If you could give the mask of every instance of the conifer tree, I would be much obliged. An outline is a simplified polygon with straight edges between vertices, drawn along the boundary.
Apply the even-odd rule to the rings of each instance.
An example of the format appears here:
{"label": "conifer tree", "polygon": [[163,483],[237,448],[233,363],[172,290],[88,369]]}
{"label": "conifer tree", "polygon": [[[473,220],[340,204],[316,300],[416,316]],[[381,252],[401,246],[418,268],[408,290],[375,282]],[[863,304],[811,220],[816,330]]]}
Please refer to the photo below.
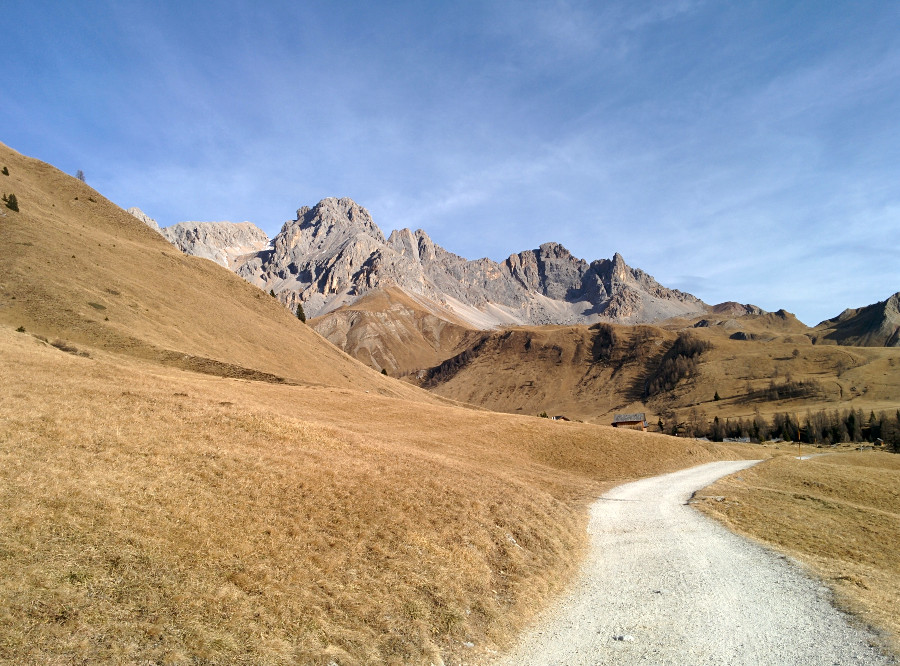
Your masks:
{"label": "conifer tree", "polygon": [[297,310],[296,314],[298,319],[302,322],[306,323],[306,318],[305,313],[303,309],[302,304],[298,303]]}

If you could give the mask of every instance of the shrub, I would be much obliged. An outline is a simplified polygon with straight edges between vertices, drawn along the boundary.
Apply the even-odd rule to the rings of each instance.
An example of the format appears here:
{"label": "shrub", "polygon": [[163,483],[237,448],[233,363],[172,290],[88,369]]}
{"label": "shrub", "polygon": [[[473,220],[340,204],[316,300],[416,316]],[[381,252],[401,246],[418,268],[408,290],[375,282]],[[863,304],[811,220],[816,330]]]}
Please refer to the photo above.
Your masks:
{"label": "shrub", "polygon": [[9,172],[7,167],[5,165],[2,170],[2,174],[6,176],[9,176]]}
{"label": "shrub", "polygon": [[19,208],[16,195],[15,194],[11,194],[4,198],[6,202],[6,207],[13,211],[18,212]]}

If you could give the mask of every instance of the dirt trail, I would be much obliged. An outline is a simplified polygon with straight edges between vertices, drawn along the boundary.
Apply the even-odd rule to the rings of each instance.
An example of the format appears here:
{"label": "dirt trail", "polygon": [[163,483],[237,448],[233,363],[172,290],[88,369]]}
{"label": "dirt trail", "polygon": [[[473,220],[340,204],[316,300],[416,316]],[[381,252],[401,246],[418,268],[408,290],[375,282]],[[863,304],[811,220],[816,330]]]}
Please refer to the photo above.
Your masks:
{"label": "dirt trail", "polygon": [[756,461],[717,462],[620,486],[605,495],[592,506],[589,527],[591,550],[580,577],[573,588],[499,664],[503,666],[539,665],[656,664],[884,664],[897,663],[874,648],[875,637],[851,625],[848,617],[832,607],[828,588],[804,575],[794,563],[732,533],[685,504],[692,493],[719,478],[752,466]]}

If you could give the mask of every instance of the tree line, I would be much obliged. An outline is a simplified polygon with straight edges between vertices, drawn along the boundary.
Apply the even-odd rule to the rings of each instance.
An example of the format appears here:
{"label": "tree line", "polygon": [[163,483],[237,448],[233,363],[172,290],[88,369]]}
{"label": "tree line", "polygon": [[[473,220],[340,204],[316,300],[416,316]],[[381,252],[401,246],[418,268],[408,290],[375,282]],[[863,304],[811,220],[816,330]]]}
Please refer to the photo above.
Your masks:
{"label": "tree line", "polygon": [[882,411],[878,414],[871,410],[867,416],[861,409],[854,410],[809,412],[803,417],[788,413],[776,413],[770,421],[757,414],[753,418],[721,419],[717,416],[710,422],[702,411],[695,408],[680,420],[673,411],[660,416],[657,426],[661,432],[678,436],[705,437],[714,441],[722,441],[726,439],[748,439],[759,442],[775,438],[815,445],[827,445],[851,442],[874,442],[880,439],[886,448],[900,453],[900,408],[894,413]]}

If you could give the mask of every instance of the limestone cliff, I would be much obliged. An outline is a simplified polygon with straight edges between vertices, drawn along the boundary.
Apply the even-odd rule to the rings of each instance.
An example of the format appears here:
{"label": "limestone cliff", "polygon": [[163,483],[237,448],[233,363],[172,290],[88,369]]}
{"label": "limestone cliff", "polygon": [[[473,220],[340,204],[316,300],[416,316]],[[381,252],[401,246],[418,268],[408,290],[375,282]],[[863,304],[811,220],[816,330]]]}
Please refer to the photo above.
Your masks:
{"label": "limestone cliff", "polygon": [[209,259],[227,268],[234,270],[240,262],[238,260],[247,255],[254,255],[268,246],[269,240],[266,233],[250,222],[237,223],[225,222],[181,222],[159,230],[167,239],[184,253]]}
{"label": "limestone cliff", "polygon": [[[624,323],[652,322],[674,316],[690,316],[708,311],[708,305],[689,294],[664,287],[643,271],[629,267],[620,255],[587,263],[556,243],[545,243],[536,249],[514,254],[501,263],[486,259],[467,260],[435,244],[423,230],[401,229],[386,238],[367,210],[348,198],[327,198],[312,207],[299,208],[295,219],[286,222],[269,247],[232,259],[232,269],[266,291],[273,290],[290,308],[302,301],[307,316],[317,317],[354,302],[370,291],[394,286],[449,310],[472,327],[485,328],[506,324],[573,324],[609,320]],[[222,240],[207,227],[186,228],[187,223],[181,223],[179,247],[192,254],[219,256]]]}

